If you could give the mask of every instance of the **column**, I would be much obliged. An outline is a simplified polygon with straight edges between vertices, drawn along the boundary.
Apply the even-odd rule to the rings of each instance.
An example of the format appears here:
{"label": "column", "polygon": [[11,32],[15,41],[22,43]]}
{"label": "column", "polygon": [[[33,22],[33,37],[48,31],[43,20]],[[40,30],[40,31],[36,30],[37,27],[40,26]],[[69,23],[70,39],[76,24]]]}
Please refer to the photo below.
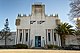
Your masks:
{"label": "column", "polygon": [[53,30],[51,28],[51,33],[50,31],[51,35],[50,37],[51,39],[51,44],[53,44]]}
{"label": "column", "polygon": [[51,32],[53,32],[52,39],[53,37],[53,41],[52,41],[55,46],[54,35],[54,30]]}
{"label": "column", "polygon": [[59,46],[61,46],[61,42],[60,35],[58,35],[59,37]]}
{"label": "column", "polygon": [[22,29],[22,45],[24,41],[24,29]]}
{"label": "column", "polygon": [[51,35],[52,39],[52,44],[54,44],[53,39],[53,34],[54,36],[53,32],[53,28],[52,31],[52,37]]}
{"label": "column", "polygon": [[57,43],[59,47],[59,35],[57,33]]}
{"label": "column", "polygon": [[18,30],[17,41],[17,45],[19,42],[19,37],[20,39],[19,34],[19,28]]}
{"label": "column", "polygon": [[28,39],[29,43],[28,41],[30,47],[30,41],[31,43],[30,38],[30,29],[27,31],[29,31],[28,35],[29,33],[28,37],[29,37]]}
{"label": "column", "polygon": [[57,39],[56,43],[59,47],[59,38],[57,33],[56,35],[56,41]]}
{"label": "column", "polygon": [[25,33],[26,33],[24,28],[24,36],[23,41],[24,39],[23,44],[26,44],[26,37],[25,39],[26,35]]}
{"label": "column", "polygon": [[18,33],[18,29],[17,29],[15,37],[15,46],[17,43]]}
{"label": "column", "polygon": [[29,28],[27,33],[28,33],[27,45],[29,45]]}
{"label": "column", "polygon": [[46,30],[46,46],[47,44],[47,28]]}

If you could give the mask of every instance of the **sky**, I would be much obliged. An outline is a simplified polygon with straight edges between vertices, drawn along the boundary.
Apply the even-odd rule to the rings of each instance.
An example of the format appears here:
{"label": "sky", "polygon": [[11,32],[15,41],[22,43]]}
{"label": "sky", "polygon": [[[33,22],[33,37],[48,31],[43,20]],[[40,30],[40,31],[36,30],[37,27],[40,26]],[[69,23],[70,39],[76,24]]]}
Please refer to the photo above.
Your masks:
{"label": "sky", "polygon": [[0,30],[4,28],[5,19],[8,18],[9,20],[9,26],[11,30],[12,31],[16,31],[16,28],[15,21],[17,17],[18,13],[24,14],[28,15],[31,14],[31,5],[36,2],[43,2],[41,3],[45,4],[45,14],[49,15],[52,14],[58,14],[61,21],[64,22],[71,23],[69,24],[73,25],[71,21],[70,20],[69,16],[68,15],[70,10],[70,6],[69,5],[70,1],[68,0],[0,0]]}

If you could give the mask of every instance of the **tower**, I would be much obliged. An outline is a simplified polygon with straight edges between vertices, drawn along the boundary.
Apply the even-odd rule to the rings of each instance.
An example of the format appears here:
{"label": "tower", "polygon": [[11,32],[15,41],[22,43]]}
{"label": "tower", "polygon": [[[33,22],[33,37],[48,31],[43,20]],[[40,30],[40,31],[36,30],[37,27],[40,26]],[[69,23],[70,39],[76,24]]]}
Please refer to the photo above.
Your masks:
{"label": "tower", "polygon": [[38,20],[44,19],[45,13],[45,5],[41,3],[34,3],[32,6],[32,12],[31,12],[33,19],[37,19],[35,20],[39,19]]}

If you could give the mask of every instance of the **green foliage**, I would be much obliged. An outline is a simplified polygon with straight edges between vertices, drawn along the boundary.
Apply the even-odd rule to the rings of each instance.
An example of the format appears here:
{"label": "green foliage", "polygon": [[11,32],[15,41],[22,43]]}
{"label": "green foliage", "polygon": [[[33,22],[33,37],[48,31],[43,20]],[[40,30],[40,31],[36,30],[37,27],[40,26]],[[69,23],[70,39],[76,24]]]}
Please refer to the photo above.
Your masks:
{"label": "green foliage", "polygon": [[29,47],[25,44],[16,44],[16,49],[27,49]]}
{"label": "green foliage", "polygon": [[74,33],[74,29],[70,29],[74,26],[72,26],[67,23],[62,23],[56,27],[55,32],[59,34],[60,35],[72,35]]}
{"label": "green foliage", "polygon": [[59,46],[55,45],[53,45],[53,48],[59,48]]}
{"label": "green foliage", "polygon": [[56,45],[47,45],[48,49],[60,49],[60,47]]}
{"label": "green foliage", "polygon": [[76,30],[74,34],[76,35],[80,35],[80,30]]}
{"label": "green foliage", "polygon": [[11,36],[10,29],[8,26],[9,26],[8,19],[5,20],[4,28],[1,30],[0,35],[0,40],[5,40],[5,46],[6,48],[7,40],[11,40],[12,39],[8,37]]}
{"label": "green foliage", "polygon": [[72,35],[73,34],[75,30],[71,28],[73,27],[67,23],[62,23],[58,25],[55,29],[55,34],[56,32],[59,36],[60,34],[61,41],[61,45],[64,46],[65,46],[65,36],[68,35]]}
{"label": "green foliage", "polygon": [[47,45],[48,49],[53,49],[53,45]]}

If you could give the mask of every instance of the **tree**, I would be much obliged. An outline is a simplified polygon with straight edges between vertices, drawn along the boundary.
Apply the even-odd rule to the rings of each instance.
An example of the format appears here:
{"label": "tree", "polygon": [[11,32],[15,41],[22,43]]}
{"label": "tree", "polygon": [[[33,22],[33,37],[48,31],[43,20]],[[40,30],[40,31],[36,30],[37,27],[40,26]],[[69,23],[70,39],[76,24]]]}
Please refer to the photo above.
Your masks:
{"label": "tree", "polygon": [[63,23],[59,24],[55,29],[55,32],[59,35],[60,35],[61,42],[61,46],[65,46],[65,39],[66,35],[72,35],[74,33],[74,29],[70,29],[73,27],[67,23]]}
{"label": "tree", "polygon": [[9,26],[8,19],[5,20],[4,29],[1,30],[0,37],[1,37],[0,40],[5,40],[5,46],[6,48],[7,40],[7,39],[10,40],[12,39],[8,37],[11,36],[10,29],[8,26]]}
{"label": "tree", "polygon": [[76,30],[74,33],[76,36],[80,35],[80,30]]}
{"label": "tree", "polygon": [[71,7],[70,12],[70,16],[72,20],[75,18],[79,18],[80,16],[80,0],[69,0],[71,1],[70,6]]}

